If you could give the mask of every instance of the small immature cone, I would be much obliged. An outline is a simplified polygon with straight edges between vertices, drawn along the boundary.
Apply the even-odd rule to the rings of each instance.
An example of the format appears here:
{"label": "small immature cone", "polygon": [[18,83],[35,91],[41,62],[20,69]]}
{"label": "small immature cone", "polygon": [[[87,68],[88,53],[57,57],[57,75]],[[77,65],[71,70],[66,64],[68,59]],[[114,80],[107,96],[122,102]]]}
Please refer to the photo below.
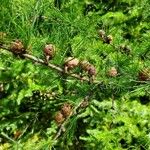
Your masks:
{"label": "small immature cone", "polygon": [[72,108],[70,104],[66,103],[62,106],[61,111],[61,112],[66,119],[72,112]]}
{"label": "small immature cone", "polygon": [[118,74],[117,69],[114,67],[113,67],[108,71],[108,75],[111,77],[116,77]]}
{"label": "small immature cone", "polygon": [[86,72],[88,72],[90,65],[91,65],[88,61],[84,60],[80,62],[80,65],[82,69]]}
{"label": "small immature cone", "polygon": [[65,119],[63,115],[60,111],[58,111],[55,116],[55,120],[57,124],[61,124]]}
{"label": "small immature cone", "polygon": [[96,68],[92,65],[90,65],[88,69],[88,74],[91,76],[96,76]]}
{"label": "small immature cone", "polygon": [[43,50],[45,56],[45,60],[48,65],[48,61],[52,59],[54,57],[55,53],[55,49],[54,45],[50,44],[49,44],[45,45],[45,46]]}
{"label": "small immature cone", "polygon": [[65,61],[64,66],[65,73],[66,73],[70,70],[73,69],[78,66],[79,62],[80,61],[76,58],[72,57],[68,57]]}
{"label": "small immature cone", "polygon": [[85,60],[84,60],[80,62],[80,65],[83,70],[88,73],[90,82],[91,84],[93,82],[96,75],[96,68],[87,61]]}
{"label": "small immature cone", "polygon": [[10,49],[14,54],[18,54],[18,55],[26,53],[25,52],[24,46],[20,40],[15,40],[15,41],[11,43]]}

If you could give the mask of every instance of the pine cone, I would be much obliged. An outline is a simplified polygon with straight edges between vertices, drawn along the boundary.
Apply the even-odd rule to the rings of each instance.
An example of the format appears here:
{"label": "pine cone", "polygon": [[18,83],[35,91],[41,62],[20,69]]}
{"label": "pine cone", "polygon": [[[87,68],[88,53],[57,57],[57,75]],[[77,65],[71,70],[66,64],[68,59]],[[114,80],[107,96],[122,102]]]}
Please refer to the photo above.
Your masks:
{"label": "pine cone", "polygon": [[70,104],[66,103],[62,106],[61,111],[62,113],[65,118],[69,116],[72,112],[72,108]]}
{"label": "pine cone", "polygon": [[45,46],[43,50],[45,57],[46,63],[48,63],[48,61],[52,59],[54,57],[55,53],[55,49],[54,45],[50,44],[49,44],[45,45]]}
{"label": "pine cone", "polygon": [[92,65],[90,65],[88,69],[88,74],[91,76],[96,76],[96,68]]}
{"label": "pine cone", "polygon": [[67,72],[69,70],[73,69],[78,66],[79,62],[80,61],[76,58],[72,57],[68,57],[65,61],[64,65],[65,67],[65,72]]}
{"label": "pine cone", "polygon": [[87,73],[91,76],[95,76],[96,74],[96,69],[93,65],[88,62],[89,61],[83,60],[85,61],[81,61],[80,64],[81,67],[84,71],[89,72]]}
{"label": "pine cone", "polygon": [[61,124],[65,119],[63,115],[60,111],[58,111],[55,116],[55,120],[57,124]]}
{"label": "pine cone", "polygon": [[111,77],[116,77],[118,74],[117,69],[114,67],[113,67],[108,71],[108,75]]}
{"label": "pine cone", "polygon": [[80,62],[80,65],[83,70],[87,72],[88,72],[90,65],[90,63],[88,61],[84,60]]}
{"label": "pine cone", "polygon": [[26,53],[25,52],[24,46],[20,40],[15,40],[15,42],[12,42],[10,48],[10,49],[13,53],[18,55]]}

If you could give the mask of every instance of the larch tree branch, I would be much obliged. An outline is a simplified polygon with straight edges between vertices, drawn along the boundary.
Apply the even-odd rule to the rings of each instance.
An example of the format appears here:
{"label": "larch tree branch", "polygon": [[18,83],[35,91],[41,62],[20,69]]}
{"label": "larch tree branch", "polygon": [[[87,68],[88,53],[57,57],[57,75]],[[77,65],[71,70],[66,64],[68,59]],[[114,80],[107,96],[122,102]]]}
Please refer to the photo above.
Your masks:
{"label": "larch tree branch", "polygon": [[[80,80],[84,81],[89,82],[89,79],[86,77],[81,77],[81,76],[77,74],[67,73],[64,72],[64,68],[63,70],[62,68],[51,63],[46,64],[45,61],[30,54],[24,53],[26,54],[22,54],[20,55],[26,58],[26,59],[30,59],[31,61],[36,62],[40,64],[44,65],[61,73],[63,73],[67,74],[67,75],[77,79]],[[9,49],[11,48],[6,47],[1,45],[0,48],[8,51],[12,53],[14,53]],[[101,81],[95,81],[92,83],[98,83]]]}

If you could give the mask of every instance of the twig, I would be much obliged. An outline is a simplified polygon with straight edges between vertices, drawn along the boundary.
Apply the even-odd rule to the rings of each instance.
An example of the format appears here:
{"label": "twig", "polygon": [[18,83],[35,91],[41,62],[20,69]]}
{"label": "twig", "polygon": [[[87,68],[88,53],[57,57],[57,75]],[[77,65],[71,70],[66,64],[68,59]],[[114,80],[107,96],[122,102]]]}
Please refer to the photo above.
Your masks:
{"label": "twig", "polygon": [[[70,118],[71,117],[76,114],[78,114],[77,109],[82,108],[83,103],[85,102],[89,102],[90,99],[93,94],[94,89],[100,84],[97,84],[95,85],[91,88],[89,89],[88,93],[83,99],[72,111],[72,113],[70,113],[70,114],[67,118],[61,125],[59,128],[59,129],[55,137],[54,136],[54,140],[55,140],[60,136],[63,131],[65,126],[68,122],[68,121]],[[85,108],[87,106],[86,104]]]}
{"label": "twig", "polygon": [[27,125],[21,134],[18,138],[18,139],[22,139],[21,138],[25,133],[29,127],[30,125],[31,124]]}
{"label": "twig", "polygon": [[40,64],[42,64],[49,67],[50,68],[56,70],[60,72],[63,72],[63,68],[62,70],[61,68],[56,66],[56,65],[49,63],[50,64],[45,64],[45,60],[44,62],[43,60],[36,57],[32,55],[27,54],[23,54],[24,57],[29,59]]}
{"label": "twig", "polygon": [[80,108],[81,105],[84,101],[89,99],[89,96],[86,96],[73,110],[73,111],[61,125],[55,137],[54,138],[55,141],[61,134],[64,129],[65,125],[67,124],[69,119],[70,119],[70,117],[76,114],[76,110],[79,108]]}
{"label": "twig", "polygon": [[82,101],[73,109],[72,113],[70,113],[70,114],[67,118],[61,125],[59,128],[59,129],[55,137],[54,136],[54,140],[55,140],[60,136],[63,131],[65,126],[68,122],[68,121],[70,118],[71,117],[76,114],[78,114],[77,109],[78,109],[82,108],[82,104],[86,101],[86,102],[90,102],[89,101],[91,97],[92,95],[93,97],[93,90],[100,84],[97,84],[93,86],[92,89],[89,90],[87,95],[82,99],[84,100],[80,100]]}
{"label": "twig", "polygon": [[[59,72],[64,73],[64,69],[62,69],[62,68],[55,65],[51,63],[46,64],[45,61],[44,61],[41,59],[29,54],[22,54],[22,56],[24,56],[26,58],[38,63],[46,66]],[[79,80],[85,81],[89,82],[89,79],[85,77],[83,78],[79,77],[81,76],[77,74],[66,73],[67,75],[75,78]],[[13,53],[9,48],[2,46],[0,46],[0,48],[8,51]],[[92,83],[99,83],[99,81],[95,81]]]}
{"label": "twig", "polygon": [[8,135],[3,132],[0,134],[7,139],[14,143],[18,143],[16,141],[9,137],[8,136]]}
{"label": "twig", "polygon": [[[62,69],[62,68],[55,65],[51,63],[46,64],[45,61],[44,61],[41,59],[29,54],[22,54],[22,56],[24,56],[26,58],[38,63],[46,66],[59,72],[64,73],[64,69]],[[89,82],[89,79],[86,77],[81,77],[81,76],[77,74],[65,73],[65,74],[69,76],[77,79],[83,81]],[[10,49],[4,46],[0,45],[0,48],[8,51],[12,53],[13,53]],[[102,82],[103,81],[94,80],[92,84],[98,84]],[[133,82],[137,83],[135,82],[142,83],[145,81],[138,81],[132,80],[132,82]],[[118,48],[117,47],[111,44],[111,46],[113,46],[114,48]]]}
{"label": "twig", "polygon": [[112,109],[115,110],[114,103],[115,103],[114,100],[114,95],[112,93]]}

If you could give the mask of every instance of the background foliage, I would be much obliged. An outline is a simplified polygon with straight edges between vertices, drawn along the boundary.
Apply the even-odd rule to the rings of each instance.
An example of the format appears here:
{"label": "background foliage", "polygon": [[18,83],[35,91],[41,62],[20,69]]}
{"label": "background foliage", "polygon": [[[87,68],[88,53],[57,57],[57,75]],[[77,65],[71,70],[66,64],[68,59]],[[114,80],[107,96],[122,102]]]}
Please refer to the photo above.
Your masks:
{"label": "background foliage", "polygon": [[[150,82],[148,81],[141,83],[138,78],[139,71],[150,67],[150,12],[149,14],[150,4],[149,0],[117,0],[113,1],[95,0],[85,0],[81,1],[73,0],[32,0],[28,1],[22,0],[1,0],[0,13],[1,22],[0,25],[0,43],[8,45],[13,39],[21,39],[29,53],[43,59],[43,45],[47,43],[51,43],[55,45],[57,50],[55,58],[50,62],[62,67],[65,57],[72,56],[87,60],[91,63],[96,66],[97,72],[96,80],[101,81],[101,84],[90,84],[68,77],[66,83],[63,76],[55,71],[25,59],[21,59],[0,48],[0,149],[84,149],[102,149],[110,150],[129,149],[146,150],[150,149]],[[56,141],[53,137],[57,134],[59,127],[54,120],[54,115],[60,108],[63,103],[71,103],[74,107],[78,105],[84,97],[88,95],[92,91],[92,96],[90,99],[88,107],[82,109],[70,118],[66,126],[65,131]],[[113,44],[119,47],[120,44],[125,44],[131,46],[131,54],[127,55],[121,52],[110,45],[104,43],[99,37],[97,32],[100,28],[113,36]],[[107,73],[111,67],[117,68],[119,75],[113,78],[109,77]],[[114,99],[114,109],[112,109],[112,99]],[[80,71],[76,70],[77,74]]]}

